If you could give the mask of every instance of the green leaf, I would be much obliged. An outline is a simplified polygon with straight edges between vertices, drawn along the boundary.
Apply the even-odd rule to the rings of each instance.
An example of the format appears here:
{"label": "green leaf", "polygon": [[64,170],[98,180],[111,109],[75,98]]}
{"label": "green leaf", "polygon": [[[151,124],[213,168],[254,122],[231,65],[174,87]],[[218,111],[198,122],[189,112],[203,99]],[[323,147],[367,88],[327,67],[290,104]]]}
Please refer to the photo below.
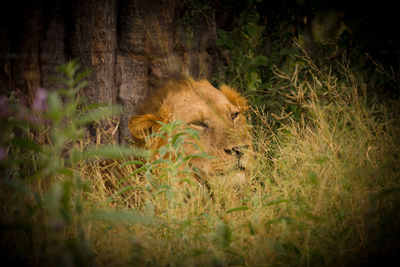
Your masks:
{"label": "green leaf", "polygon": [[105,145],[107,146],[103,146],[90,149],[83,153],[83,158],[87,159],[92,158],[114,159],[118,159],[123,158],[129,156],[137,156],[135,157],[143,156],[144,154],[141,150],[132,148],[117,146],[113,146]]}
{"label": "green leaf", "polygon": [[62,103],[59,96],[57,92],[53,91],[51,91],[48,97],[48,100],[49,110],[47,114],[49,117],[51,119],[56,123],[60,122],[62,117]]}
{"label": "green leaf", "polygon": [[47,207],[50,212],[50,215],[54,217],[55,216],[57,215],[59,207],[63,194],[63,188],[60,183],[53,183],[50,188],[46,193],[45,198],[45,203]]}
{"label": "green leaf", "polygon": [[250,39],[258,39],[263,27],[261,27],[254,23],[249,23],[243,27],[243,33]]}
{"label": "green leaf", "polygon": [[308,181],[312,184],[317,185],[319,184],[318,177],[316,173],[314,171],[310,170],[307,177]]}
{"label": "green leaf", "polygon": [[120,165],[120,167],[124,167],[128,165],[141,165],[145,164],[141,161],[137,160],[133,160],[131,161],[125,162]]}
{"label": "green leaf", "polygon": [[59,172],[62,174],[64,174],[64,175],[72,177],[73,175],[73,171],[71,169],[64,167],[65,168],[61,168]]}
{"label": "green leaf", "polygon": [[90,76],[91,70],[86,70],[81,72],[75,76],[75,82],[79,82],[82,79],[88,76],[89,74]]}
{"label": "green leaf", "polygon": [[102,146],[89,148],[82,152],[76,149],[72,150],[70,156],[72,164],[82,160],[97,158],[98,159],[123,159],[127,157],[147,157],[148,153],[147,151],[138,148],[132,147],[119,146],[107,145]]}
{"label": "green leaf", "polygon": [[102,221],[109,223],[118,224],[124,224],[122,223],[133,224],[154,225],[158,224],[158,220],[157,220],[152,216],[144,216],[137,213],[133,211],[95,211],[90,214],[88,219],[92,219]]}
{"label": "green leaf", "polygon": [[254,66],[263,66],[267,65],[268,60],[267,57],[263,56],[264,55],[260,55],[256,57],[252,59],[251,60],[251,64]]}
{"label": "green leaf", "polygon": [[121,189],[115,193],[110,197],[107,200],[107,202],[111,202],[115,197],[120,195],[127,191],[135,188],[135,186],[129,185],[127,186],[126,186]]}
{"label": "green leaf", "polygon": [[72,164],[75,163],[76,163],[82,160],[82,151],[77,150],[79,149],[73,148],[72,148],[70,152],[70,160]]}
{"label": "green leaf", "polygon": [[205,152],[200,152],[202,153],[199,153],[191,155],[185,156],[183,160],[186,161],[187,161],[193,158],[203,158],[212,159],[216,157],[210,155]]}
{"label": "green leaf", "polygon": [[149,137],[158,137],[164,139],[166,139],[165,132],[158,131],[160,132],[155,132],[150,134],[150,135],[147,136]]}
{"label": "green leaf", "polygon": [[166,159],[159,158],[161,159],[158,159],[154,161],[153,162],[154,166],[156,164],[165,163],[169,165],[171,165],[174,163],[170,160]]}
{"label": "green leaf", "polygon": [[[174,136],[172,139],[172,144],[175,146],[176,143],[180,137],[185,135],[187,133],[183,132],[179,132],[181,133],[178,133],[175,135]],[[179,139],[182,140],[183,142],[183,139]],[[181,144],[181,141],[180,142]]]}
{"label": "green leaf", "polygon": [[379,198],[392,195],[400,195],[400,186],[391,186],[391,187],[383,189],[377,194],[378,199]]}
{"label": "green leaf", "polygon": [[218,37],[220,37],[217,40],[217,46],[224,46],[230,50],[234,47],[234,43],[231,37],[229,32],[227,31],[221,30],[217,30]]}
{"label": "green leaf", "polygon": [[188,178],[184,178],[180,179],[180,180],[185,182],[191,185],[193,185],[194,184],[192,180]]}
{"label": "green leaf", "polygon": [[159,148],[158,151],[159,154],[162,159],[166,154],[168,151],[167,147],[165,146],[163,146]]}
{"label": "green leaf", "polygon": [[264,207],[273,205],[277,205],[281,203],[290,202],[294,200],[291,199],[283,199],[279,200],[274,200],[269,202],[262,206],[264,206]]}
{"label": "green leaf", "polygon": [[74,87],[74,92],[76,93],[81,89],[89,85],[90,84],[86,81],[83,81],[81,82],[77,85]]}
{"label": "green leaf", "polygon": [[99,120],[106,118],[111,116],[120,114],[122,112],[122,108],[118,106],[110,106],[112,107],[103,108],[99,108],[92,111],[86,113],[77,118],[78,119],[74,122],[78,125],[82,125]]}
{"label": "green leaf", "polygon": [[228,223],[222,222],[222,221],[217,224],[217,233],[220,238],[221,245],[224,247],[227,247],[232,241],[232,231]]}
{"label": "green leaf", "polygon": [[0,119],[0,129],[4,129],[6,127],[14,127],[18,128],[24,132],[26,133],[30,133],[31,128],[36,129],[40,128],[39,127],[39,124],[35,123],[32,123],[25,120],[20,120],[13,118],[12,118],[5,119]]}
{"label": "green leaf", "polygon": [[73,61],[69,61],[69,62],[58,67],[57,66],[57,70],[61,71],[63,73],[71,80],[72,80],[79,67],[79,66],[75,60],[71,60]]}
{"label": "green leaf", "polygon": [[131,173],[127,176],[118,181],[118,184],[121,184],[131,177],[141,172],[146,170],[147,168],[147,166],[145,165],[141,167]]}
{"label": "green leaf", "polygon": [[109,107],[109,104],[105,103],[90,103],[92,104],[85,105],[84,109],[88,111],[94,109],[100,108],[104,108]]}
{"label": "green leaf", "polygon": [[200,151],[201,150],[199,146],[196,144],[192,142],[185,142],[185,144],[189,144],[193,146],[193,148]]}
{"label": "green leaf", "polygon": [[30,139],[21,137],[16,137],[11,140],[11,144],[15,146],[19,146],[19,147],[34,151],[38,153],[41,152],[41,148],[39,144],[38,144],[34,141]]}
{"label": "green leaf", "polygon": [[73,187],[73,185],[71,181],[67,181],[63,183],[63,194],[61,200],[61,207],[60,212],[62,215],[64,220],[68,222],[70,222],[72,218],[71,204],[71,199]]}
{"label": "green leaf", "polygon": [[238,207],[231,209],[227,210],[226,213],[227,214],[239,211],[249,210],[253,210],[252,208],[245,206],[240,206],[242,207]]}
{"label": "green leaf", "polygon": [[277,218],[266,222],[265,225],[268,225],[276,223],[283,221],[291,222],[295,220],[293,217],[283,216],[278,218]]}
{"label": "green leaf", "polygon": [[197,174],[200,178],[202,175],[202,174],[199,169],[195,166],[192,167],[192,168],[195,174]]}

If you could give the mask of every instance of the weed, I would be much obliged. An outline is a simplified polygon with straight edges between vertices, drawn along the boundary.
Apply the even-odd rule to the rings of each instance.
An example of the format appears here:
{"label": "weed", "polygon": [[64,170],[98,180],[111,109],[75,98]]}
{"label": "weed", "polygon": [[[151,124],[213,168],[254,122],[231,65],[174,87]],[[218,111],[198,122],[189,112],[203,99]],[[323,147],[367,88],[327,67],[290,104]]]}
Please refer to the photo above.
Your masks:
{"label": "weed", "polygon": [[[272,127],[264,109],[254,106],[254,143],[258,152],[257,167],[253,178],[247,187],[229,188],[217,177],[210,178],[208,189],[199,182],[189,165],[191,158],[206,154],[186,155],[182,146],[196,139],[197,133],[179,121],[161,125],[160,131],[150,137],[162,139],[162,143],[155,151],[145,152],[129,147],[91,146],[80,141],[84,133],[84,125],[109,113],[102,105],[89,110],[80,104],[79,95],[69,90],[79,87],[80,83],[72,81],[77,68],[72,62],[64,67],[70,89],[59,92],[48,92],[37,98],[48,100],[34,105],[38,111],[36,120],[30,119],[31,111],[13,116],[6,110],[0,114],[5,133],[2,137],[0,155],[2,176],[1,185],[1,248],[13,262],[34,265],[51,264],[98,265],[203,266],[216,265],[274,266],[278,265],[337,266],[357,265],[381,263],[396,256],[398,249],[399,210],[398,205],[400,136],[398,107],[387,102],[375,101],[368,97],[364,86],[346,64],[337,64],[336,70],[316,64],[305,55],[302,59],[302,71],[295,67],[292,72],[277,72],[277,79],[282,79],[288,85],[285,100],[302,110],[297,115],[286,110],[276,117],[280,127]],[[10,96],[11,101],[1,99],[9,107],[21,105],[14,96]],[[98,161],[93,159],[117,157],[117,160]]]}
{"label": "weed", "polygon": [[[144,188],[150,193],[149,197],[155,200],[161,196],[161,202],[167,203],[167,207],[158,205],[160,210],[168,210],[170,206],[187,201],[187,199],[192,194],[185,185],[192,185],[197,183],[194,175],[202,176],[195,167],[189,168],[189,163],[191,159],[200,157],[211,158],[207,153],[201,152],[191,155],[185,154],[184,144],[194,146],[196,150],[201,151],[195,142],[199,138],[197,130],[191,128],[183,121],[178,120],[168,123],[158,122],[161,126],[158,131],[147,137],[150,138],[160,139],[163,144],[150,154],[146,161],[135,160],[122,163],[121,168],[130,165],[136,165],[138,168],[118,182],[123,183],[130,178],[136,178],[136,174],[143,172],[146,180],[146,184]],[[124,192],[128,189],[132,189],[131,183],[127,183],[130,184],[122,188],[119,192]]]}
{"label": "weed", "polygon": [[4,100],[5,116],[0,117],[3,130],[1,147],[4,153],[1,162],[2,178],[1,182],[3,203],[10,204],[2,206],[2,221],[1,234],[6,237],[2,240],[2,251],[12,247],[7,256],[24,264],[39,265],[44,262],[50,263],[61,261],[66,265],[70,262],[80,265],[89,264],[93,258],[83,225],[82,217],[85,204],[83,198],[90,190],[90,182],[84,179],[75,168],[78,162],[99,157],[116,157],[139,154],[132,149],[105,146],[103,147],[87,147],[83,150],[78,149],[77,144],[83,138],[86,124],[119,113],[121,108],[101,105],[83,106],[79,91],[88,84],[82,80],[88,72],[77,73],[79,66],[73,61],[58,68],[64,75],[61,79],[67,88],[56,91],[38,89],[31,108],[24,105],[23,100],[17,101],[14,95]]}

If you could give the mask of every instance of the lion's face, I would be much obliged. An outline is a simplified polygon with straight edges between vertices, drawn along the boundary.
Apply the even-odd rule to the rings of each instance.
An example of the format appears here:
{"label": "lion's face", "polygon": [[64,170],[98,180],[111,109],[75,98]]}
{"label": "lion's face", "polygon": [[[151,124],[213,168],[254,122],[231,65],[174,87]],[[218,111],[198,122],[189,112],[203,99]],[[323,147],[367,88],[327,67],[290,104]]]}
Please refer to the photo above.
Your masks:
{"label": "lion's face", "polygon": [[[200,148],[210,155],[215,157],[214,159],[194,158],[189,162],[205,174],[223,174],[232,172],[236,173],[234,183],[240,183],[244,180],[252,162],[252,145],[250,131],[243,113],[247,108],[246,100],[236,92],[226,86],[222,86],[220,91],[206,81],[185,80],[178,82],[170,82],[161,88],[163,97],[153,99],[153,104],[149,103],[149,109],[153,105],[153,112],[132,117],[129,122],[129,128],[134,137],[142,139],[157,128],[156,120],[166,122],[180,119],[199,132],[200,140],[189,140],[197,143]],[[198,153],[193,145],[188,143],[184,145],[186,154],[193,154]],[[158,108],[155,102],[159,101]]]}

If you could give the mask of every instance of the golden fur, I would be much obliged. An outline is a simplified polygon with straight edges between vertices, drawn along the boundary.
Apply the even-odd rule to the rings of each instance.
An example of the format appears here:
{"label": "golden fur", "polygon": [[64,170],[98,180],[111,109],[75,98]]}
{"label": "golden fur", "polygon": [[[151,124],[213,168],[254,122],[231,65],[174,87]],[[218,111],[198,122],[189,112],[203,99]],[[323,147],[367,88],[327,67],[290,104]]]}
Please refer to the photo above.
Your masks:
{"label": "golden fur", "polygon": [[[156,121],[167,122],[179,119],[184,121],[191,127],[198,130],[200,139],[197,143],[204,151],[216,159],[211,160],[204,158],[195,158],[191,160],[190,164],[195,166],[205,174],[224,174],[230,172],[240,173],[239,177],[245,177],[244,173],[249,169],[252,161],[252,145],[250,132],[244,114],[248,107],[246,99],[231,88],[223,84],[220,91],[205,80],[197,81],[187,78],[185,79],[171,80],[158,88],[141,107],[141,115],[133,116],[130,120],[128,126],[134,138],[142,144],[151,148],[157,148],[160,144],[157,140],[145,138],[161,126]],[[184,145],[186,154],[199,153],[192,145],[188,144]],[[196,140],[187,140],[193,142]]]}

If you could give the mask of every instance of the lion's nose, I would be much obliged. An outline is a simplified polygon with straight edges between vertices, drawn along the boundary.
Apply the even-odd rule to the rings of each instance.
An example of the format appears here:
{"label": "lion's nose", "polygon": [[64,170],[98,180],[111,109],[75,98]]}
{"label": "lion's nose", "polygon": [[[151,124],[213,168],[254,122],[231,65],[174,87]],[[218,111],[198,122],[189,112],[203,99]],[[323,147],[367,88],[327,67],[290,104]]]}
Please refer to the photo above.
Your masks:
{"label": "lion's nose", "polygon": [[249,145],[242,145],[244,146],[240,146],[229,148],[231,149],[226,149],[224,148],[225,153],[229,154],[230,155],[235,154],[237,158],[243,157],[241,156],[244,154],[244,150],[248,149],[249,147]]}

